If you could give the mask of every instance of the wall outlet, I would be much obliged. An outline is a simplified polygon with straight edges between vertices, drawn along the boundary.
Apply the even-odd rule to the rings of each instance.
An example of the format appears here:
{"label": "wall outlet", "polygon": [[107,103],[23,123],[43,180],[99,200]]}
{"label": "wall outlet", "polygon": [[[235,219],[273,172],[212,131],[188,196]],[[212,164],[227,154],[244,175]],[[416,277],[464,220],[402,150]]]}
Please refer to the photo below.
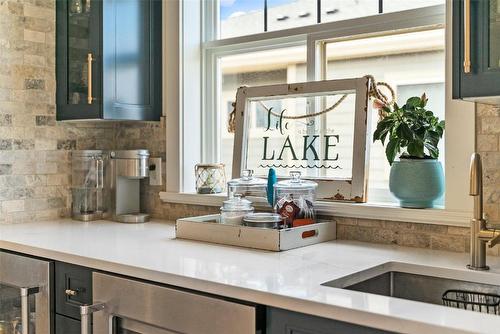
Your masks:
{"label": "wall outlet", "polygon": [[157,186],[162,185],[162,159],[160,158],[149,158],[149,184],[152,186]]}

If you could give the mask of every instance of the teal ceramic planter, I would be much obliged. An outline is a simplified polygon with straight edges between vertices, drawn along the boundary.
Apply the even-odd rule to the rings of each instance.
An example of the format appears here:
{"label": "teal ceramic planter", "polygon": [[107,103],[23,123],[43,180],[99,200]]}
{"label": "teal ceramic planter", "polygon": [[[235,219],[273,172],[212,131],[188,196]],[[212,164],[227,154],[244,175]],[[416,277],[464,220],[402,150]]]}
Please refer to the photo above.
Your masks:
{"label": "teal ceramic planter", "polygon": [[390,173],[389,188],[391,192],[400,202],[400,207],[413,208],[433,208],[435,200],[439,199],[444,194],[444,175],[442,166],[439,161],[432,159],[400,159],[400,161],[394,161]]}

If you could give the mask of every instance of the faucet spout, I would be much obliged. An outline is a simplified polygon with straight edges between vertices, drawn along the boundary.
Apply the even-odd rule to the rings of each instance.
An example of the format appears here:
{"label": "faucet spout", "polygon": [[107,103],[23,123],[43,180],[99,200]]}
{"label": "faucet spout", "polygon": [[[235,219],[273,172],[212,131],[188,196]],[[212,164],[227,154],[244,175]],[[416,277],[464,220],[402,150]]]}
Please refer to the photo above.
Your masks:
{"label": "faucet spout", "polygon": [[480,155],[477,153],[473,153],[471,157],[470,166],[470,188],[469,195],[474,197],[474,214],[473,219],[479,220],[483,218],[483,195],[482,172],[482,164]]}

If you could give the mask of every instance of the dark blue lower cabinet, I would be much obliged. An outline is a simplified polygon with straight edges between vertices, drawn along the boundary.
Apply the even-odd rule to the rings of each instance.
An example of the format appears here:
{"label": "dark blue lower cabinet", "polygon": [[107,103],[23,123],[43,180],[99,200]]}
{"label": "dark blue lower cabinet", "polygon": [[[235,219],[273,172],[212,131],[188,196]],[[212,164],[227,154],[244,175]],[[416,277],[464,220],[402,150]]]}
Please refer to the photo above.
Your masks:
{"label": "dark blue lower cabinet", "polygon": [[391,333],[389,332],[339,321],[313,316],[276,308],[267,308],[267,320],[266,333],[269,334],[376,334]]}
{"label": "dark blue lower cabinet", "polygon": [[55,334],[80,334],[80,321],[67,317],[62,315],[56,314],[55,319]]}

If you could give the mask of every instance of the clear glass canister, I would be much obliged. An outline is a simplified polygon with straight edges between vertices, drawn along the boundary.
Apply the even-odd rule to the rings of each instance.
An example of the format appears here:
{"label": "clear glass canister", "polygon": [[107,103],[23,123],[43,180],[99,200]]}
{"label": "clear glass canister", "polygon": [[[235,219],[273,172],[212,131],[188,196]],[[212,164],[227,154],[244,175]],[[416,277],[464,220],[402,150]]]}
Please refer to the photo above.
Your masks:
{"label": "clear glass canister", "polygon": [[107,205],[105,187],[105,165],[108,160],[105,153],[99,150],[85,150],[81,151],[72,151],[72,217],[84,221],[101,219],[103,214],[107,209]]}
{"label": "clear glass canister", "polygon": [[301,179],[301,172],[290,172],[290,179],[278,182],[274,186],[274,211],[285,218],[287,227],[296,227],[311,224],[315,222],[315,210],[314,205],[316,197],[316,190],[318,185],[315,182]]}
{"label": "clear glass canister", "polygon": [[237,193],[244,197],[247,196],[266,197],[267,193],[267,180],[259,178],[253,177],[253,170],[247,169],[242,171],[241,177],[237,179],[233,179],[228,182],[228,197],[233,198]]}
{"label": "clear glass canister", "polygon": [[255,212],[251,202],[243,198],[238,193],[234,197],[223,202],[223,206],[220,208],[221,214],[221,223],[227,224],[240,225],[243,223],[243,219],[247,214]]}

